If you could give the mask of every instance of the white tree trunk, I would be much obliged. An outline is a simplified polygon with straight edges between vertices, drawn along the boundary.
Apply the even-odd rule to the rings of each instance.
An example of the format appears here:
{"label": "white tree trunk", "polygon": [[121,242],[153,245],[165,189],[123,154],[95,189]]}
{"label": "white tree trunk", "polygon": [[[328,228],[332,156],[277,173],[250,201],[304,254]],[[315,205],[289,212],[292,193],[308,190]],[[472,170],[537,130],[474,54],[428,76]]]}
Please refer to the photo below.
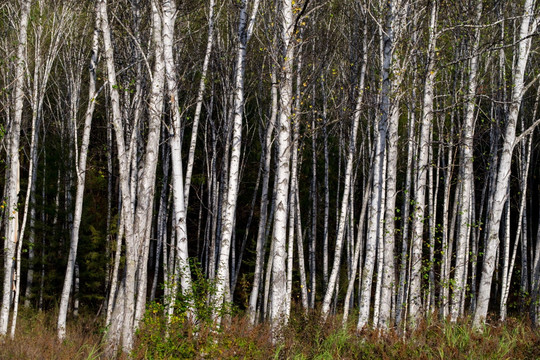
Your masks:
{"label": "white tree trunk", "polygon": [[255,265],[253,285],[249,300],[248,315],[252,324],[255,324],[256,318],[257,301],[259,297],[259,291],[262,277],[264,262],[264,255],[266,240],[266,232],[268,208],[268,193],[270,174],[270,170],[272,150],[272,136],[274,129],[278,111],[278,92],[277,75],[274,67],[271,72],[272,82],[271,96],[272,100],[271,116],[266,127],[266,131],[263,157],[264,155],[263,181],[261,197],[260,216],[257,236]]}
{"label": "white tree trunk", "polygon": [[[527,153],[522,155],[525,156],[524,164],[521,165],[520,173],[521,179],[521,196],[518,217],[518,225],[514,239],[514,245],[509,267],[502,270],[506,272],[506,281],[503,281],[502,285],[500,316],[501,321],[505,321],[507,313],[507,302],[510,290],[510,288],[519,242],[526,243],[527,239],[523,234],[527,232],[522,231],[524,226],[525,218],[524,214],[525,210],[527,190],[527,179],[531,155],[532,138],[529,138],[527,148],[528,148]],[[521,271],[527,273],[524,275],[528,276],[526,268]],[[522,286],[521,291],[526,291]],[[506,224],[510,224],[509,220]]]}
{"label": "white tree trunk", "polygon": [[373,275],[377,253],[377,249],[382,239],[380,222],[384,220],[383,188],[384,186],[384,164],[386,157],[386,147],[390,101],[391,83],[390,76],[392,64],[393,28],[393,1],[389,1],[385,9],[386,15],[384,29],[379,29],[379,32],[384,34],[381,40],[382,83],[381,94],[381,113],[376,122],[377,126],[377,132],[374,147],[372,166],[373,172],[373,178],[371,186],[371,198],[369,207],[366,240],[365,258],[361,281],[359,316],[357,326],[359,330],[367,325],[369,319],[370,311]]}
{"label": "white tree trunk", "polygon": [[[247,44],[252,33],[256,14],[258,10],[259,0],[255,0],[253,5],[251,17],[248,24],[247,14],[248,0],[242,0],[240,6],[240,17],[238,31],[238,45],[236,61],[235,87],[233,97],[232,140],[232,147],[228,172],[227,190],[223,207],[221,219],[222,223],[221,232],[221,238],[216,288],[215,301],[216,311],[220,308],[222,303],[226,300],[226,290],[229,286],[229,263],[232,235],[234,230],[236,209],[239,181],[240,159],[241,154],[242,132],[244,97],[244,85],[245,61],[247,48]],[[220,315],[216,312],[214,317],[218,323],[221,321]]]}
{"label": "white tree trunk", "polygon": [[24,101],[24,94],[23,87],[24,83],[25,55],[27,39],[27,30],[29,19],[31,0],[24,0],[21,5],[21,12],[19,24],[17,54],[15,68],[14,91],[14,108],[9,137],[8,150],[8,172],[6,177],[8,185],[5,196],[7,204],[6,209],[6,219],[4,245],[4,260],[3,291],[2,306],[0,310],[0,336],[6,335],[7,331],[12,298],[13,281],[15,261],[14,261],[19,229],[18,198],[20,183],[19,175],[20,161],[19,153],[20,133]]}
{"label": "white tree trunk", "polygon": [[524,92],[524,83],[525,71],[530,52],[531,34],[535,33],[537,26],[537,19],[533,18],[535,0],[526,0],[519,33],[519,37],[513,81],[511,100],[505,133],[503,139],[503,145],[498,168],[496,184],[492,207],[489,216],[487,226],[489,232],[485,250],[476,311],[474,315],[473,323],[475,327],[479,327],[486,319],[491,292],[491,286],[497,251],[499,243],[499,232],[502,213],[507,197],[511,167],[511,161],[516,135],[516,125],[520,107]]}
{"label": "white tree trunk", "polygon": [[[154,197],[156,182],[156,172],[159,156],[159,142],[163,103],[163,95],[165,76],[165,67],[163,51],[162,20],[161,11],[156,0],[152,2],[152,29],[153,39],[152,44],[155,52],[154,67],[151,82],[150,97],[148,107],[148,126],[146,144],[141,172],[137,186],[137,200],[134,224],[134,230],[135,240],[133,258],[137,266],[137,275],[135,282],[136,293],[134,297],[136,301],[134,317],[129,341],[131,345],[133,333],[144,313],[146,302],[148,278],[147,274],[148,260],[148,254],[152,221]],[[131,294],[126,292],[129,304]],[[126,327],[124,327],[124,336],[126,336]]]}
{"label": "white tree trunk", "polygon": [[277,127],[277,142],[278,154],[277,161],[276,200],[273,230],[274,251],[271,255],[273,263],[272,270],[272,283],[270,317],[273,334],[275,337],[282,324],[288,321],[285,297],[286,293],[286,265],[287,255],[286,251],[287,233],[287,220],[290,178],[291,146],[291,112],[293,96],[292,91],[292,76],[294,51],[293,36],[293,13],[291,0],[282,0],[281,7],[281,41],[283,61],[280,65],[279,90],[279,102],[280,112]]}
{"label": "white tree trunk", "polygon": [[407,69],[407,61],[400,61],[394,51],[395,38],[401,31],[405,14],[409,5],[404,2],[399,2],[395,4],[389,3],[387,26],[384,37],[383,58],[390,59],[391,72],[392,76],[390,94],[386,94],[387,99],[382,99],[382,116],[387,119],[387,143],[385,192],[384,211],[384,222],[380,239],[385,246],[381,246],[383,263],[382,267],[378,270],[382,275],[379,306],[375,306],[375,311],[379,310],[378,319],[374,319],[374,325],[385,330],[389,328],[392,317],[392,313],[396,306],[395,301],[396,284],[395,273],[395,254],[396,232],[395,228],[398,167],[398,141],[399,137],[398,132],[400,112],[400,102],[403,93],[399,88]]}
{"label": "white tree trunk", "polygon": [[341,256],[345,231],[345,227],[349,212],[349,202],[352,183],[353,169],[357,146],[357,137],[360,120],[362,113],[363,98],[365,86],[365,79],[367,64],[367,34],[364,30],[363,39],[363,56],[358,89],[358,95],[356,101],[356,105],[353,117],[353,123],[347,156],[347,159],[344,182],[344,188],[336,237],[336,241],[333,264],[322,305],[321,311],[321,315],[325,320],[328,315],[330,308],[331,301],[334,295],[337,279],[341,264]]}
{"label": "white tree trunk", "polygon": [[194,162],[198,130],[199,122],[202,109],[203,99],[206,87],[208,69],[214,40],[213,31],[214,33],[214,16],[215,0],[210,0],[209,3],[208,26],[208,37],[203,66],[201,72],[201,78],[197,95],[195,112],[193,122],[192,131],[188,156],[185,183],[184,194],[185,198],[184,201],[186,210],[188,208],[191,180]]}
{"label": "white tree trunk", "polygon": [[[465,291],[466,283],[464,275],[467,264],[465,261],[466,253],[466,247],[470,240],[469,238],[472,216],[470,212],[471,206],[473,175],[473,146],[474,126],[476,97],[478,62],[479,61],[478,50],[480,40],[480,30],[478,27],[475,32],[474,44],[471,50],[472,57],[470,62],[469,71],[469,80],[467,98],[466,110],[462,134],[462,142],[461,151],[462,155],[461,168],[461,195],[458,207],[459,216],[460,221],[458,231],[456,261],[455,266],[453,291],[451,309],[451,320],[456,321],[462,310],[459,305],[463,296]],[[476,10],[476,24],[480,22],[482,11],[482,2],[478,2]]]}
{"label": "white tree trunk", "polygon": [[[86,172],[86,165],[93,114],[95,106],[96,86],[96,72],[99,42],[99,17],[97,17],[92,42],[92,50],[89,69],[90,74],[89,79],[89,89],[88,91],[89,99],[85,118],[81,148],[79,152],[79,158],[76,164],[77,186],[70,246],[68,260],[60,303],[57,325],[57,334],[60,341],[64,340],[66,333],[66,319],[73,277],[78,245],[80,224],[82,215],[83,202]],[[74,146],[78,146],[76,142]]]}
{"label": "white tree trunk", "polygon": [[426,194],[427,172],[428,163],[429,141],[429,135],[433,118],[433,110],[435,71],[434,67],[435,61],[435,52],[436,40],[435,29],[437,18],[437,4],[432,2],[432,8],[430,22],[429,39],[428,62],[424,96],[418,158],[417,167],[417,180],[415,186],[415,200],[414,204],[415,208],[413,214],[411,260],[412,263],[410,285],[410,310],[409,315],[413,325],[416,325],[422,313],[422,300],[421,289],[422,267],[422,246],[425,216]]}
{"label": "white tree trunk", "polygon": [[178,276],[180,279],[180,283],[182,292],[188,300],[188,316],[194,320],[194,308],[192,296],[191,273],[188,260],[188,254],[185,199],[181,157],[181,140],[180,136],[181,130],[179,106],[176,100],[178,96],[176,67],[174,61],[173,49],[174,39],[174,26],[176,14],[176,5],[174,0],[163,0],[163,41],[168,95],[168,99],[172,114],[173,128],[173,135],[171,139],[172,173],[173,197],[175,220],[174,218],[176,241],[176,259],[173,280],[173,291],[168,309],[169,316],[172,315],[174,303],[178,286]]}
{"label": "white tree trunk", "polygon": [[385,213],[384,230],[383,236],[384,242],[383,269],[380,270],[383,274],[380,304],[380,310],[378,322],[376,323],[379,328],[388,329],[390,325],[395,284],[395,225],[396,211],[395,207],[397,192],[396,188],[397,180],[398,139],[399,105],[399,100],[397,95],[391,107],[388,127],[387,156]]}
{"label": "white tree trunk", "polygon": [[299,190],[297,187],[295,195],[296,199],[295,201],[296,209],[296,235],[298,251],[298,258],[301,293],[301,299],[303,308],[306,312],[309,307],[308,301],[309,301],[307,289],[307,280],[306,275],[304,254],[303,237],[301,221],[300,204],[299,194]]}
{"label": "white tree trunk", "polygon": [[121,333],[123,350],[127,352],[131,350],[133,339],[133,332],[132,328],[135,305],[134,301],[135,289],[136,255],[133,248],[134,244],[133,213],[134,204],[130,184],[130,162],[131,155],[124,141],[124,129],[120,104],[120,99],[116,77],[116,73],[111,35],[107,12],[107,0],[98,0],[97,9],[101,22],[101,29],[103,38],[104,56],[107,68],[107,76],[110,94],[112,111],[112,121],[116,137],[117,153],[119,164],[120,189],[122,206],[121,207],[121,215],[124,224],[123,228],[126,241],[126,276],[122,291],[115,298],[114,308],[115,312],[111,318],[111,325],[107,335],[110,351],[114,351]]}

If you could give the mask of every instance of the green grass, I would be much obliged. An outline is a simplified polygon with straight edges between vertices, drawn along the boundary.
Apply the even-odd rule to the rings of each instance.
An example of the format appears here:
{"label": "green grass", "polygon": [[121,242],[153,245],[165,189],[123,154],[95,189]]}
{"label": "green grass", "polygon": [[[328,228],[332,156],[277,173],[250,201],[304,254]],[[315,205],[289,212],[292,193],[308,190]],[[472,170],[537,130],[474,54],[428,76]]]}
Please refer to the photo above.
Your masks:
{"label": "green grass", "polygon": [[[174,321],[168,337],[164,336],[165,320],[150,310],[138,333],[136,345],[129,358],[138,359],[328,359],[540,359],[540,332],[525,321],[512,318],[506,322],[487,325],[480,331],[472,330],[470,319],[462,319],[456,323],[431,318],[419,324],[415,330],[403,333],[395,329],[382,333],[374,330],[356,331],[353,319],[348,327],[343,328],[339,317],[333,317],[324,323],[320,321],[317,313],[294,313],[289,322],[275,338],[281,339],[274,344],[267,324],[251,326],[243,315],[232,316],[219,330],[212,329],[210,325],[199,324],[196,328],[184,321]],[[76,320],[70,318],[67,340],[62,343],[57,342],[55,329],[56,319],[54,314],[23,311],[18,322],[18,330],[14,340],[6,338],[0,348],[0,359],[104,359],[100,325],[91,317],[82,316]]]}

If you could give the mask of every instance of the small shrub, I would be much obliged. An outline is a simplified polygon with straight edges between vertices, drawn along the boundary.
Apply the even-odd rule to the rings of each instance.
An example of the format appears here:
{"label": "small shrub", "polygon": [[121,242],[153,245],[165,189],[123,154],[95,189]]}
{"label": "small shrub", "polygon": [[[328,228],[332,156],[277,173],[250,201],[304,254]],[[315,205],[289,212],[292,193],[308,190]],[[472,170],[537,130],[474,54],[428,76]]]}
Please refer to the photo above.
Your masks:
{"label": "small shrub", "polygon": [[[384,332],[369,329],[358,332],[353,321],[344,329],[338,316],[331,317],[325,322],[320,321],[320,314],[315,311],[293,310],[290,320],[282,330],[281,342],[273,344],[269,324],[251,325],[245,315],[240,313],[228,313],[230,318],[217,329],[210,321],[191,323],[178,309],[168,323],[165,313],[165,305],[155,302],[149,304],[140,328],[135,348],[128,358],[138,359],[351,359],[540,359],[540,332],[526,321],[511,318],[505,323],[492,323],[479,332],[472,329],[470,319],[461,319],[455,323],[433,319],[428,322],[420,323],[415,330],[404,333],[394,328]],[[0,350],[0,359],[104,359],[99,322],[93,317],[83,315],[76,321],[68,321],[67,340],[59,344],[56,338],[56,316],[54,312],[41,313],[21,309],[15,340],[5,338]],[[128,359],[120,354],[121,359]]]}

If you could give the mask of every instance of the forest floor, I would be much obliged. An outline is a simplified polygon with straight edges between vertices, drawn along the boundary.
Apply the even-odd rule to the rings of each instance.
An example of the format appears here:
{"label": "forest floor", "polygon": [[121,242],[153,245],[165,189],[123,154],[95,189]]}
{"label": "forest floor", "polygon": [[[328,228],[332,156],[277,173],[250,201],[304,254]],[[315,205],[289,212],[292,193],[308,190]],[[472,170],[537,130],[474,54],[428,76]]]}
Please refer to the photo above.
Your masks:
{"label": "forest floor", "polygon": [[[491,323],[480,332],[472,331],[468,318],[453,324],[445,321],[427,320],[405,335],[393,330],[383,335],[375,331],[356,332],[353,319],[349,329],[343,329],[339,317],[335,317],[322,324],[316,314],[294,314],[278,340],[273,344],[268,325],[249,326],[246,316],[238,315],[230,317],[218,332],[206,326],[199,326],[196,336],[192,326],[188,326],[178,318],[174,319],[169,337],[165,336],[163,318],[151,310],[146,317],[139,332],[134,350],[130,356],[118,356],[119,359],[321,359],[540,359],[540,330],[532,327],[526,322],[512,317],[505,323]],[[0,359],[104,359],[103,330],[94,317],[84,316],[69,321],[67,340],[60,344],[56,339],[56,319],[53,312],[42,313],[23,311],[18,321],[15,339],[6,338],[0,346]]]}

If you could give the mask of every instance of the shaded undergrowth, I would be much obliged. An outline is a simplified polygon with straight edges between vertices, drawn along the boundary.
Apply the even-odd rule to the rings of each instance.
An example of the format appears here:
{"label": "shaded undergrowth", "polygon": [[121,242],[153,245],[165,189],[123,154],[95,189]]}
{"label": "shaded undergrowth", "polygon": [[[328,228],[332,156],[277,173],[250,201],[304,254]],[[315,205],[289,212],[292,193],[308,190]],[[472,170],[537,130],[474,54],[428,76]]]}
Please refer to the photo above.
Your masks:
{"label": "shaded undergrowth", "polygon": [[103,350],[102,341],[102,332],[95,316],[82,315],[74,319],[69,319],[66,330],[66,340],[61,343],[57,340],[56,331],[57,313],[53,311],[47,312],[40,312],[24,309],[20,309],[14,340],[8,336],[0,341],[0,359],[27,359],[31,360],[40,359],[54,360],[73,359],[101,359]]}
{"label": "shaded undergrowth", "polygon": [[344,328],[339,317],[333,317],[323,323],[316,312],[307,313],[295,312],[289,322],[277,336],[277,341],[273,343],[270,329],[267,324],[251,327],[246,317],[239,315],[232,317],[218,330],[198,324],[196,336],[193,330],[193,326],[180,323],[173,324],[174,329],[167,338],[163,325],[158,325],[160,317],[145,322],[145,327],[141,329],[137,347],[133,355],[139,359],[326,359],[540,359],[540,332],[529,325],[527,321],[511,319],[504,323],[487,325],[480,331],[473,330],[469,319],[462,319],[456,323],[440,320],[429,319],[423,322],[413,331],[404,332],[393,329],[383,333],[375,330],[356,331],[354,321],[348,326]]}
{"label": "shaded undergrowth", "polygon": [[[430,319],[423,322],[413,331],[404,333],[394,329],[383,333],[373,330],[356,331],[354,319],[348,327],[343,328],[339,317],[334,317],[322,324],[317,313],[294,312],[288,324],[277,337],[277,341],[273,344],[270,329],[267,324],[251,326],[246,316],[239,314],[227,318],[217,331],[207,324],[191,324],[179,318],[173,320],[167,333],[165,317],[151,305],[137,336],[135,347],[129,357],[136,359],[540,359],[540,332],[525,321],[512,318],[503,323],[488,324],[480,331],[473,331],[469,319],[463,319],[456,323]],[[43,313],[25,311],[20,315],[15,340],[5,338],[0,347],[0,359],[104,359],[102,337],[103,331],[93,318],[82,316],[69,322],[66,341],[59,343],[56,339],[56,318],[53,312]]]}

